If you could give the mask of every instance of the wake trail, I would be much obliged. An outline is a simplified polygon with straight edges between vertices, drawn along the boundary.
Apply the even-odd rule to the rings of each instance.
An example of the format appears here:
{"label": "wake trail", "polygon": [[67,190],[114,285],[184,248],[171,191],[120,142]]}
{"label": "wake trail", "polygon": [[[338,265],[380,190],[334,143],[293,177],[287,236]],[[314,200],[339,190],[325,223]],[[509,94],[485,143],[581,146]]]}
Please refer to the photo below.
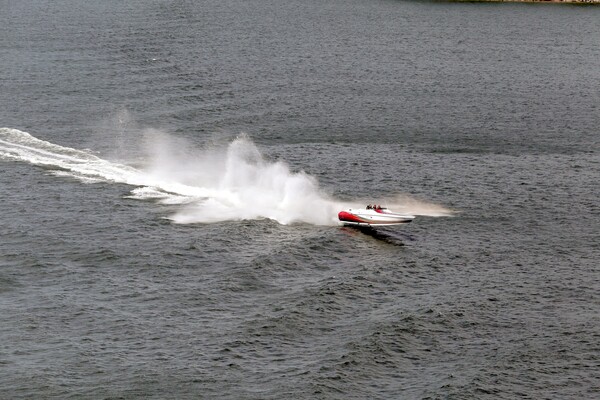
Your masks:
{"label": "wake trail", "polygon": [[171,192],[193,196],[207,196],[210,192],[172,182],[154,179],[145,172],[126,165],[105,160],[96,156],[90,152],[61,146],[35,138],[28,133],[8,128],[0,128],[0,158],[8,160],[21,161],[51,169],[55,169],[54,174],[59,175],[68,175],[86,181],[98,181],[122,183],[130,185],[155,187],[166,195]]}

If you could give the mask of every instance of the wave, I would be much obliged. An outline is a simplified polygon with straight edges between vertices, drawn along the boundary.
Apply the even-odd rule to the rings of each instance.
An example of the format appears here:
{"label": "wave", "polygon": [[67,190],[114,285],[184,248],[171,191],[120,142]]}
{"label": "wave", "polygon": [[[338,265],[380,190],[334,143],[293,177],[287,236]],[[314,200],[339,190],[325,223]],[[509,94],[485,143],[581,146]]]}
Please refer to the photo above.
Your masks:
{"label": "wave", "polygon": [[[178,210],[168,218],[177,223],[213,223],[232,220],[272,219],[282,224],[300,222],[318,225],[337,225],[337,212],[344,207],[357,207],[359,202],[345,202],[331,198],[320,188],[317,179],[303,172],[292,172],[286,164],[280,161],[267,161],[249,137],[243,134],[239,136],[225,147],[202,150],[195,149],[184,142],[156,132],[151,135],[147,143],[149,154],[147,167],[139,168],[103,159],[88,151],[65,147],[38,139],[26,132],[8,128],[0,128],[0,160],[19,161],[48,168],[53,174],[73,177],[85,182],[114,182],[135,186],[127,197],[144,200],[152,199],[167,204],[179,205]],[[403,197],[403,210],[418,215],[450,215],[451,211],[439,206],[429,204]]]}

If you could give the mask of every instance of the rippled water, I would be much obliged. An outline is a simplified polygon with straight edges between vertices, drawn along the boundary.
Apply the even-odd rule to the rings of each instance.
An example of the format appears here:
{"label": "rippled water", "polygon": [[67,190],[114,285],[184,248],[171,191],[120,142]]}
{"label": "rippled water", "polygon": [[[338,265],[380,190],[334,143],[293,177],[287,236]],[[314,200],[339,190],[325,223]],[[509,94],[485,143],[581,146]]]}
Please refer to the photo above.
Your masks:
{"label": "rippled water", "polygon": [[[594,398],[600,395],[600,270],[599,56],[599,8],[556,5],[471,4],[401,1],[105,1],[96,3],[41,1],[2,3],[0,11],[0,398],[219,398],[242,399],[322,398],[357,399],[373,398]],[[335,225],[338,208],[377,201],[418,215],[412,224],[396,228],[356,230]]]}

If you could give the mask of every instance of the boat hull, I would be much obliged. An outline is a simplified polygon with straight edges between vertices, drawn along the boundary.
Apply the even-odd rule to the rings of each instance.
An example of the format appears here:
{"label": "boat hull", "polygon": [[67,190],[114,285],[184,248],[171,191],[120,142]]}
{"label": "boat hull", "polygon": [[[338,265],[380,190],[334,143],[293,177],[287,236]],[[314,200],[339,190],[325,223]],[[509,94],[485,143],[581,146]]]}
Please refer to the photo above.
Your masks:
{"label": "boat hull", "polygon": [[349,209],[338,212],[338,218],[344,225],[365,226],[384,226],[405,224],[411,222],[415,217],[411,215],[404,215],[395,213],[388,210],[353,209]]}

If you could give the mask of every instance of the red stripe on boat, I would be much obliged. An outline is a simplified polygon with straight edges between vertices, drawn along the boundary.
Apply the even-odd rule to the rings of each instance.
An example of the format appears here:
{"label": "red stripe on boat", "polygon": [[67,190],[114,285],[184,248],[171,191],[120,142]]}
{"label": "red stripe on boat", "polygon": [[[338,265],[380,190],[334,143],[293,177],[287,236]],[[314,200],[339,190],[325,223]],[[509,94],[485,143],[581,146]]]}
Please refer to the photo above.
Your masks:
{"label": "red stripe on boat", "polygon": [[360,218],[355,215],[345,211],[341,211],[340,213],[339,211],[338,217],[340,221],[352,222],[361,223],[365,223],[366,221]]}

